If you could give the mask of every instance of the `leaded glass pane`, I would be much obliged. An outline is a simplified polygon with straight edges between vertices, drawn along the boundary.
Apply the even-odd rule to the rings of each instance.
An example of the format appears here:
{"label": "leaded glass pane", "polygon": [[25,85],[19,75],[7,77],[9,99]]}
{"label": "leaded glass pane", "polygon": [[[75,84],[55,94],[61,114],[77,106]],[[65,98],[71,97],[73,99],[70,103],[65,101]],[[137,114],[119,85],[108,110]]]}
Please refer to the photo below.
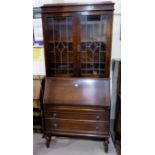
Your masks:
{"label": "leaded glass pane", "polygon": [[72,32],[72,17],[52,17],[48,18],[48,37],[49,51],[50,69],[51,69],[50,72],[52,75],[53,76],[69,75],[73,74],[73,57]]}
{"label": "leaded glass pane", "polygon": [[102,76],[105,72],[105,61],[106,43],[106,34],[107,24],[107,20],[105,16],[97,15],[89,15],[87,16],[81,16],[81,39],[80,48],[81,74],[83,76]]}

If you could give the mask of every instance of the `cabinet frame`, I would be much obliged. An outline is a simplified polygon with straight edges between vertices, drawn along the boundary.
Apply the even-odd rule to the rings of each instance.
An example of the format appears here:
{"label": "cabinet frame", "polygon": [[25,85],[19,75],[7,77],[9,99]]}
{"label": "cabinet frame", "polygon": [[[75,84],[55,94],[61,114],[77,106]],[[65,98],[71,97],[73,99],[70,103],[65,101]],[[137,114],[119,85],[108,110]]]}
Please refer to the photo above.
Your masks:
{"label": "cabinet frame", "polygon": [[[110,71],[111,53],[112,31],[113,17],[114,3],[110,2],[102,2],[100,3],[81,3],[76,4],[72,3],[45,5],[42,8],[43,30],[45,50],[46,78],[42,100],[43,114],[43,136],[46,140],[46,146],[50,147],[51,136],[60,136],[78,138],[86,138],[94,140],[102,140],[104,143],[104,148],[105,152],[108,152],[109,137],[110,109],[111,104],[110,101]],[[46,122],[48,117],[47,112],[53,113],[50,119],[56,121],[59,119],[59,122]],[[60,72],[64,69],[67,69],[71,62],[73,71],[74,72]],[[55,73],[71,73],[71,75],[66,74],[62,79],[61,75],[55,75]],[[72,60],[65,57],[70,51],[72,52],[71,56]],[[69,41],[73,41],[68,51],[68,44],[64,41]],[[102,72],[102,76],[98,76],[100,73],[100,68],[105,69],[105,72]],[[76,122],[80,123],[80,126],[71,123],[72,119]],[[54,61],[52,66],[49,61],[49,56],[52,57],[50,61]],[[105,64],[102,67],[99,62],[103,60]],[[105,18],[101,16],[106,16],[106,22],[102,22]],[[50,67],[56,70],[50,72]],[[93,74],[88,77],[83,74]],[[71,19],[65,18],[63,18],[70,15]],[[87,118],[82,115],[88,113]],[[101,112],[102,118],[97,115]],[[53,19],[47,20],[47,19],[53,16]],[[70,26],[70,20],[72,23],[72,29]],[[50,26],[54,25],[52,31]],[[52,43],[53,44],[49,44],[49,38]],[[57,117],[62,113],[61,118]],[[87,63],[89,63],[89,68],[87,68]],[[83,68],[87,71],[82,72]],[[65,120],[66,124],[61,121]],[[65,77],[69,75],[69,79]],[[58,114],[54,114],[56,110]],[[74,113],[76,117],[72,117]],[[81,63],[86,63],[86,66]],[[92,123],[91,126],[87,123]],[[100,53],[102,58],[100,60]],[[69,29],[71,32],[67,30],[64,29]],[[81,16],[87,16],[86,18]],[[50,34],[48,39],[48,33]],[[94,119],[94,114],[95,116],[95,122]],[[59,63],[57,67],[57,63]],[[71,76],[75,77],[71,78]]]}

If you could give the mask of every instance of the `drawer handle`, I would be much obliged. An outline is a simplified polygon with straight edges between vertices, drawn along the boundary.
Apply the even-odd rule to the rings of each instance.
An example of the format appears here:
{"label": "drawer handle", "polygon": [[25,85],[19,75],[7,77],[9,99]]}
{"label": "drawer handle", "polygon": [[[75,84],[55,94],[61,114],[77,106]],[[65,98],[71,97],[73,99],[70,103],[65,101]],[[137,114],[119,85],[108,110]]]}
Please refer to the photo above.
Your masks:
{"label": "drawer handle", "polygon": [[100,116],[96,116],[96,120],[100,120]]}
{"label": "drawer handle", "polygon": [[99,127],[96,127],[97,132],[99,129]]}
{"label": "drawer handle", "polygon": [[56,128],[57,128],[58,125],[56,123],[53,125],[55,129]]}
{"label": "drawer handle", "polygon": [[58,115],[55,113],[53,113],[53,117],[56,117]]}

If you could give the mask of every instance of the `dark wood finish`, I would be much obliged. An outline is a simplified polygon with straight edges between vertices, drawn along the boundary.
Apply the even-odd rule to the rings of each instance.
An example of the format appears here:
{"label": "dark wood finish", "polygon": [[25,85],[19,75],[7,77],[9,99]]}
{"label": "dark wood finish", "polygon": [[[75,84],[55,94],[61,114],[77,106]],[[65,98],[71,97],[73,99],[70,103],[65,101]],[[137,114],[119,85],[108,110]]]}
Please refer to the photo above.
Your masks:
{"label": "dark wood finish", "polygon": [[106,33],[107,37],[107,46],[106,61],[106,71],[107,77],[110,77],[110,70],[111,56],[112,42],[112,32],[113,20],[113,16],[112,11],[110,15],[109,13],[108,23],[107,30],[107,35]]}
{"label": "dark wood finish", "polygon": [[87,78],[88,79],[81,78],[83,79],[77,78],[53,78],[47,77],[49,78],[46,78],[45,86],[46,88],[44,94],[44,103],[47,103],[52,102],[52,104],[56,103],[74,105],[84,105],[95,106],[110,106],[110,89],[109,84],[110,86],[109,79],[103,79],[105,80],[99,79],[95,79]]}
{"label": "dark wood finish", "polygon": [[73,14],[73,44],[74,58],[74,74],[75,76],[79,76],[80,74],[79,70],[79,66],[78,51],[77,46],[79,45],[80,39],[80,33],[79,35],[80,29],[80,22],[78,14],[74,13],[76,14]]}
{"label": "dark wood finish", "polygon": [[43,108],[44,108],[44,112],[50,112],[52,110],[56,111],[59,110],[60,112],[64,112],[62,111],[64,110],[68,112],[72,112],[74,111],[79,113],[82,112],[82,113],[85,112],[83,113],[88,112],[88,114],[91,110],[91,112],[100,113],[100,112],[105,113],[105,112],[110,110],[110,106],[102,106],[104,105],[100,106],[91,106],[83,105],[85,106],[78,105],[77,104],[75,109],[75,105],[63,104],[57,103],[57,106],[55,103],[51,103],[51,102],[49,103],[44,103]]}
{"label": "dark wood finish", "polygon": [[[109,134],[110,102],[110,83],[109,79],[103,78],[98,79],[90,78],[65,78],[47,77],[45,80],[45,90],[43,99],[44,119],[45,128],[44,131],[45,135],[56,136],[65,136],[83,138],[90,138],[99,140],[103,140],[105,144],[104,145],[105,151],[107,151],[108,145],[107,141],[108,141]],[[46,145],[49,146],[49,141],[46,137]]]}
{"label": "dark wood finish", "polygon": [[76,134],[80,133],[91,134],[99,134],[103,135],[104,134],[108,134],[109,128],[109,122],[101,122],[95,121],[90,122],[87,120],[82,121],[70,119],[65,119],[47,118],[49,119],[45,119],[45,122],[47,131],[54,132],[54,131],[65,132],[75,132]]}
{"label": "dark wood finish", "polygon": [[51,135],[49,134],[44,134],[42,138],[45,138],[46,140],[46,147],[49,148],[51,140]]}
{"label": "dark wood finish", "polygon": [[44,93],[42,102],[43,114],[44,137],[46,140],[46,146],[49,147],[51,138],[51,136],[59,136],[68,137],[85,138],[97,140],[103,140],[105,152],[108,152],[110,112],[110,83],[109,79],[110,75],[111,50],[112,32],[112,27],[114,3],[110,2],[103,2],[101,3],[89,3],[75,4],[71,3],[46,5],[42,6],[43,29],[45,49],[46,75]]}
{"label": "dark wood finish", "polygon": [[43,8],[45,8],[41,11],[44,13],[48,13],[63,12],[73,12],[88,11],[98,11],[102,10],[101,11],[105,10],[106,11],[110,11],[114,10],[114,3],[110,2],[102,2],[98,3],[73,3],[53,4],[47,4],[42,7]]}
{"label": "dark wood finish", "polygon": [[[111,52],[112,32],[112,25],[113,17],[114,3],[108,2],[102,2],[104,3],[90,4],[72,4],[46,5],[42,7],[43,28],[45,49],[46,74],[47,76],[64,77],[109,77],[110,73]],[[81,39],[84,35],[86,40]],[[85,17],[85,22],[81,20]],[[82,30],[85,26],[87,30]],[[69,35],[71,37],[69,41],[68,39]],[[84,34],[83,31],[87,33],[88,34]],[[82,59],[84,61],[82,64]],[[68,45],[70,48],[69,50]]]}
{"label": "dark wood finish", "polygon": [[109,119],[109,110],[107,111],[102,111],[104,110],[95,112],[91,111],[87,112],[80,112],[82,111],[78,112],[79,111],[75,112],[77,111],[72,112],[70,111],[71,112],[58,111],[46,112],[45,115],[46,118],[50,118],[53,119],[51,118],[60,119],[69,119],[80,120],[95,121],[105,121]]}

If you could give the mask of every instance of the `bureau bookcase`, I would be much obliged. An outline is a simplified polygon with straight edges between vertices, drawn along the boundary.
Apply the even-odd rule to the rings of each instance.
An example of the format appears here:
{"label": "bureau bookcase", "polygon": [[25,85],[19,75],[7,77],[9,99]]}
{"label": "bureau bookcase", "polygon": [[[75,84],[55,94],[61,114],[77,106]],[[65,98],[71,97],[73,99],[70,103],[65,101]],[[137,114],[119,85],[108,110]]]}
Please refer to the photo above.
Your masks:
{"label": "bureau bookcase", "polygon": [[51,136],[62,136],[82,138],[87,138],[99,140],[103,140],[106,153],[108,150],[109,128],[110,110],[110,84],[109,80],[110,74],[111,52],[112,30],[114,3],[110,2],[102,2],[104,3],[76,4],[71,3],[61,4],[50,4],[42,6],[42,13],[43,29],[45,52],[46,74],[43,101],[43,112],[44,132],[44,136],[46,139],[46,145],[49,147]]}

